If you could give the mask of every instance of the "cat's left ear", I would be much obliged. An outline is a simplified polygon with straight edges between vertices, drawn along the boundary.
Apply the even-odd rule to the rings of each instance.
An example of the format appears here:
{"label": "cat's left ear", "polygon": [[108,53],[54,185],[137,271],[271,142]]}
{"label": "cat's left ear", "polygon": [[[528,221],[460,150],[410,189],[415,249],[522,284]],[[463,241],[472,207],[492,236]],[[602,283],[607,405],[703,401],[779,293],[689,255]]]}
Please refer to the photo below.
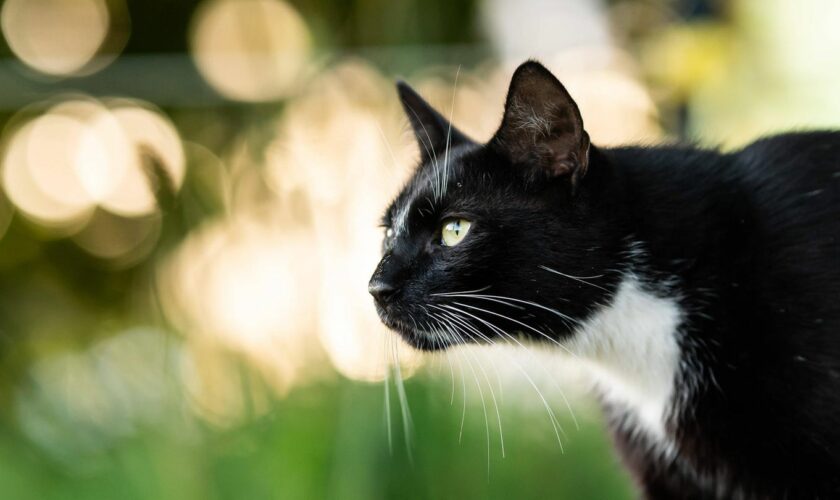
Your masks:
{"label": "cat's left ear", "polygon": [[438,157],[443,157],[447,148],[471,142],[469,138],[457,129],[404,81],[398,81],[396,85],[401,102],[419,144],[423,163]]}
{"label": "cat's left ear", "polygon": [[514,164],[533,165],[552,176],[569,176],[573,188],[577,185],[586,173],[588,167],[590,142],[584,127],[579,109],[569,93],[550,71],[536,61],[528,61],[518,67],[513,76],[507,96],[502,124],[490,143],[494,147],[508,156]]}

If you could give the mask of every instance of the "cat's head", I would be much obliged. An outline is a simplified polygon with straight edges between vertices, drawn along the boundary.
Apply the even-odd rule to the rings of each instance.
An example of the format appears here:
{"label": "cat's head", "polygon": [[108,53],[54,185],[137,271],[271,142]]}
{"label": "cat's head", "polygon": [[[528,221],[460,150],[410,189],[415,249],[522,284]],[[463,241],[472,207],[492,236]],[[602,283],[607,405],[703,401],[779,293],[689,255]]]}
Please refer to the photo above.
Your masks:
{"label": "cat's head", "polygon": [[513,74],[501,125],[492,139],[485,144],[476,143],[454,127],[405,83],[397,83],[399,95],[420,147],[421,160],[416,172],[387,210],[382,222],[385,229],[383,256],[368,285],[381,320],[411,344],[422,349],[438,349],[464,342],[512,341],[508,335],[552,342],[571,334],[596,304],[605,300],[616,285],[609,272],[617,254],[615,201],[610,192],[611,170],[607,161],[590,143],[578,107],[561,83],[541,64],[527,61]]}

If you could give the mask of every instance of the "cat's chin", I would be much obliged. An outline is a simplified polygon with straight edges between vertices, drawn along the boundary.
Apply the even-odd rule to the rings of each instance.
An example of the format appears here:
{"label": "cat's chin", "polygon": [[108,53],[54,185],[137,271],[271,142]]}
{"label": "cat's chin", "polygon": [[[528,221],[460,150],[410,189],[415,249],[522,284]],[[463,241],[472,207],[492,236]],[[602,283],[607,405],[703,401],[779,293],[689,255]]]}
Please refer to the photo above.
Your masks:
{"label": "cat's chin", "polygon": [[387,322],[383,320],[386,326],[401,337],[407,343],[411,346],[417,349],[431,352],[444,350],[448,348],[452,345],[448,340],[435,335],[431,333],[416,329],[398,322]]}
{"label": "cat's chin", "polygon": [[411,346],[419,350],[432,352],[444,350],[453,345],[450,340],[439,335],[418,329],[397,319],[392,317],[379,309],[379,316],[384,325],[397,334],[407,343]]}
{"label": "cat's chin", "polygon": [[390,328],[394,331],[407,343],[416,349],[429,352],[442,351],[452,346],[448,341],[440,339],[427,332],[411,330]]}

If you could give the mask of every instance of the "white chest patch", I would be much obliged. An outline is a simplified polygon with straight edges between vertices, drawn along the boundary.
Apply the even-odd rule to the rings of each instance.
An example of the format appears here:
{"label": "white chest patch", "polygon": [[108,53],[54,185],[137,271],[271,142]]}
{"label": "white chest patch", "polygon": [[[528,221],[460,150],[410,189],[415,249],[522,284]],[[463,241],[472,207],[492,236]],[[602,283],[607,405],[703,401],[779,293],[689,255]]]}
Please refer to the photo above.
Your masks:
{"label": "white chest patch", "polygon": [[589,318],[568,341],[567,347],[577,355],[595,377],[597,383],[608,401],[626,407],[634,417],[635,422],[649,437],[667,446],[664,423],[674,395],[674,384],[680,362],[680,350],[677,337],[678,329],[683,318],[683,312],[676,299],[659,297],[643,289],[636,277],[628,275],[620,285],[611,303]]}

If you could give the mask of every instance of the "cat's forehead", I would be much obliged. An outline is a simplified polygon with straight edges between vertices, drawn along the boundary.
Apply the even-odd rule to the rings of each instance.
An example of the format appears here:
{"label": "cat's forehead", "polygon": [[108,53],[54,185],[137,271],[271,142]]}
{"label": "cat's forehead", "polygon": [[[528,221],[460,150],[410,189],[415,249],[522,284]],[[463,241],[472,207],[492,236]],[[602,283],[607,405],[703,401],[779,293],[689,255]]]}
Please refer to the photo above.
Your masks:
{"label": "cat's forehead", "polygon": [[456,186],[460,186],[466,178],[466,162],[472,152],[472,148],[460,147],[455,148],[424,163],[418,167],[410,180],[389,209],[386,222],[398,234],[405,229],[408,219],[412,211],[433,213],[451,198],[451,190]]}

